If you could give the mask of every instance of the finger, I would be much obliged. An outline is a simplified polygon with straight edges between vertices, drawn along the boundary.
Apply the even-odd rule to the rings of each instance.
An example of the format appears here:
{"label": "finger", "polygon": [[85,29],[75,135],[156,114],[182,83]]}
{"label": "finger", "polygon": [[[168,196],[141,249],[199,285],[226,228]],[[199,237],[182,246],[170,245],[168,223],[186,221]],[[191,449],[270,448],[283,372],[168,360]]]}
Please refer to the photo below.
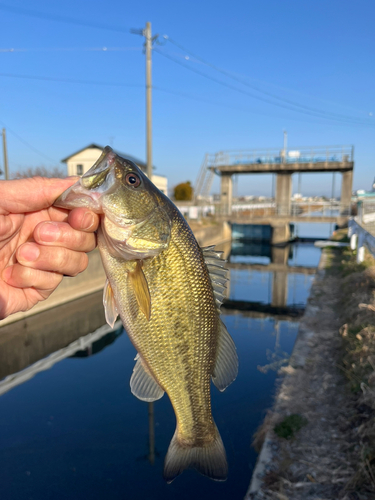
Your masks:
{"label": "finger", "polygon": [[52,179],[39,177],[6,181],[0,181],[0,193],[6,193],[6,196],[1,196],[1,208],[4,213],[20,213],[31,212],[47,208],[51,206],[60,194],[76,182],[78,178]]}
{"label": "finger", "polygon": [[24,266],[45,271],[51,271],[70,276],[75,276],[86,269],[88,262],[88,256],[83,252],[75,251],[61,247],[52,247],[29,242],[24,244],[19,247],[16,253],[17,261]]}
{"label": "finger", "polygon": [[57,273],[42,271],[38,269],[33,269],[16,263],[15,265],[8,267],[3,271],[2,278],[9,285],[18,288],[30,288],[32,287],[41,290],[52,292],[60,283],[63,277],[61,274]]}
{"label": "finger", "polygon": [[77,208],[71,211],[68,216],[68,221],[71,226],[75,229],[82,231],[92,232],[96,231],[99,225],[100,219],[99,215],[82,207],[83,208]]}
{"label": "finger", "polygon": [[88,233],[74,229],[68,223],[58,222],[46,221],[38,224],[35,229],[33,234],[35,241],[39,244],[66,248],[72,250],[84,252],[90,252],[96,247],[96,235],[92,233]]}

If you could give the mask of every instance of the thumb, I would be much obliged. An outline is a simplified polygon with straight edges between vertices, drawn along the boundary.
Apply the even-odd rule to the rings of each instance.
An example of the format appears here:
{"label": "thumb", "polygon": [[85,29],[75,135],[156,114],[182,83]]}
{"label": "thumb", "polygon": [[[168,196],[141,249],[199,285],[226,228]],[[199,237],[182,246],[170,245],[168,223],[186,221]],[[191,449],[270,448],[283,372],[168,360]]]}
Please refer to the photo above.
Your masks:
{"label": "thumb", "polygon": [[77,177],[73,177],[62,179],[58,179],[39,177],[34,177],[15,180],[0,181],[0,214],[15,213],[22,213],[36,211],[48,208],[54,203],[58,196],[77,181]]}

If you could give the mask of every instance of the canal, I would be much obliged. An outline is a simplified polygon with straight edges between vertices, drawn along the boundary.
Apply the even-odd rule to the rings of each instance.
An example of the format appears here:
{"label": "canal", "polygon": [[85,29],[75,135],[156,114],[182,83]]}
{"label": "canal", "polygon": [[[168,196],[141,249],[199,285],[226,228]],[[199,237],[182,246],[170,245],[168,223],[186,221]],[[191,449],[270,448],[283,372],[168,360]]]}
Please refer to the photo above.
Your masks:
{"label": "canal", "polygon": [[[252,437],[273,402],[278,368],[285,362],[293,347],[298,329],[298,320],[306,302],[321,252],[310,243],[296,243],[276,252],[266,243],[251,245],[237,241],[230,247],[222,245],[229,262],[231,278],[228,297],[231,308],[222,308],[222,317],[237,346],[240,366],[237,380],[222,394],[212,386],[213,414],[226,448],[229,467],[229,477],[225,483],[214,482],[193,471],[186,471],[169,486],[162,479],[163,461],[175,428],[175,416],[167,396],[151,405],[138,400],[130,393],[129,382],[134,365],[135,350],[120,325],[113,331],[105,327],[100,292],[0,329],[0,495],[2,500],[117,499],[151,500],[204,498],[209,499],[242,499],[248,487],[257,456],[251,445]],[[236,309],[236,303],[241,303],[241,310]]]}

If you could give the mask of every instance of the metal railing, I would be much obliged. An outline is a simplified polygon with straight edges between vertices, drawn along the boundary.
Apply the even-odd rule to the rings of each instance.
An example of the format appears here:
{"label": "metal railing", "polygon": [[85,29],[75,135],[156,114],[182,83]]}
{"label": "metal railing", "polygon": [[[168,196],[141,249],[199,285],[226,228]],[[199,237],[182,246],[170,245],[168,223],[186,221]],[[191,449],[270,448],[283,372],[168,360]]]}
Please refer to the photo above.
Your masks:
{"label": "metal railing", "polygon": [[[275,216],[297,216],[303,221],[304,217],[313,217],[317,218],[324,217],[337,217],[350,215],[351,210],[350,206],[341,204],[341,202],[336,200],[324,201],[292,201],[290,208],[288,207],[277,207],[275,201],[271,199],[263,202],[245,203],[233,203],[231,209],[231,219],[250,219]],[[205,202],[203,200],[200,204],[179,202],[178,207],[185,217],[189,219],[200,219],[206,217],[219,217],[228,215],[228,207],[219,201],[211,202]]]}
{"label": "metal railing", "polygon": [[260,149],[232,151],[221,151],[215,154],[211,154],[207,155],[207,168],[213,168],[223,166],[242,164],[277,164],[316,163],[321,162],[325,163],[336,162],[343,163],[352,162],[354,157],[354,146],[326,146],[324,147],[300,147],[284,149]]}
{"label": "metal railing", "polygon": [[328,201],[292,201],[290,206],[281,206],[277,207],[274,201],[264,203],[244,204],[232,204],[232,215],[236,215],[240,217],[268,216],[272,215],[279,216],[300,216],[302,221],[304,217],[337,217],[350,214],[351,207],[348,205],[341,204],[341,202],[336,200],[332,200]]}

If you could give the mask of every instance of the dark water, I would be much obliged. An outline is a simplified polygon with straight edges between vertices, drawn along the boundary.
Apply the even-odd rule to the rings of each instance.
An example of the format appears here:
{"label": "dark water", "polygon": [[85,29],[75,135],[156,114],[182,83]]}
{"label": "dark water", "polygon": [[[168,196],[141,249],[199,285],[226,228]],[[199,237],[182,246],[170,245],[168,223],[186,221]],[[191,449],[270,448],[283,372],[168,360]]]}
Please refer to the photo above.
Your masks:
{"label": "dark water", "polygon": [[[251,445],[252,436],[272,402],[275,389],[276,372],[271,370],[264,374],[256,368],[279,360],[286,353],[291,353],[299,324],[294,321],[279,321],[277,317],[252,317],[251,312],[223,314],[223,318],[237,345],[240,367],[238,378],[223,394],[212,387],[213,414],[226,448],[229,465],[229,477],[225,483],[216,483],[192,471],[186,471],[169,486],[162,479],[163,460],[175,428],[174,413],[166,395],[154,404],[155,462],[150,464],[148,404],[138,400],[130,393],[129,382],[134,364],[135,350],[121,328],[100,338],[94,344],[82,341],[82,348],[76,348],[73,356],[58,361],[57,353],[50,368],[40,372],[35,365],[30,379],[11,387],[21,381],[18,374],[12,382],[8,375],[38,361],[38,352],[48,354],[55,351],[95,329],[83,319],[79,304],[76,312],[72,306],[44,317],[0,330],[0,357],[3,367],[0,375],[9,377],[0,384],[0,495],[1,500],[12,499],[56,500],[61,499],[185,499],[198,498],[213,499],[244,498],[257,456]],[[267,303],[271,300],[272,272],[265,270],[231,269],[230,297]],[[294,273],[288,276],[287,304],[305,303],[313,276]],[[316,266],[321,252],[311,245],[299,244],[287,250],[287,263],[292,266]],[[100,308],[100,294],[94,294],[84,306],[92,321]],[[238,246],[231,259],[240,262],[257,262],[257,255],[242,255]],[[102,322],[100,315],[95,321]]]}

